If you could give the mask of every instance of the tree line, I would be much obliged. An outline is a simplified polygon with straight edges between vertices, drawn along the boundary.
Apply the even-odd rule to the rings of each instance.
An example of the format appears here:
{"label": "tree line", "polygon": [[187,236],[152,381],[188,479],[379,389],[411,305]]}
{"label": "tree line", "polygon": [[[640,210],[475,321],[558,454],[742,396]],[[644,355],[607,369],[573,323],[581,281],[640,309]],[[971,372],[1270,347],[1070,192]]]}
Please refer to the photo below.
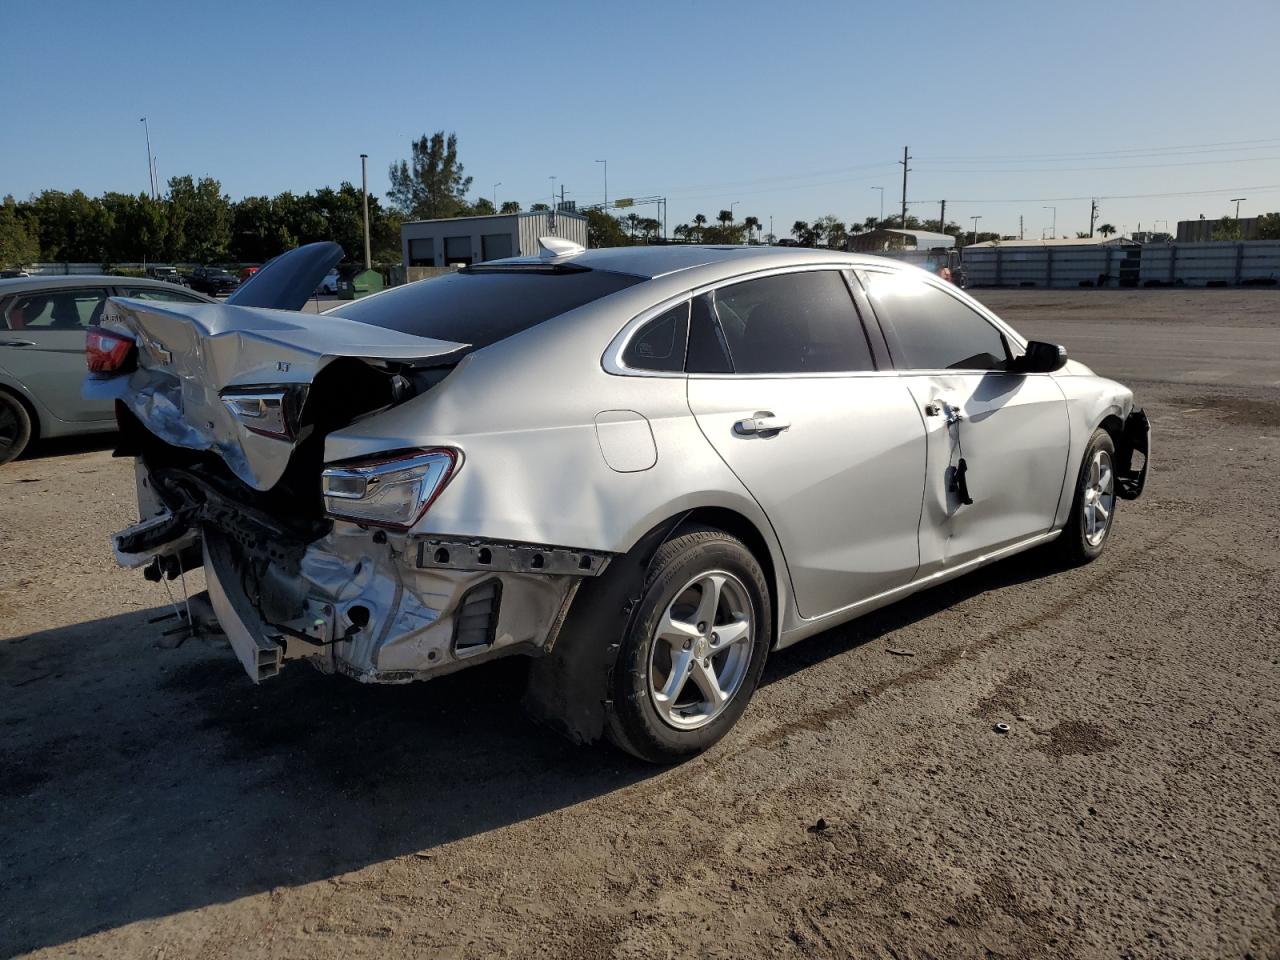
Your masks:
{"label": "tree line", "polygon": [[[94,198],[81,191],[45,190],[22,201],[7,195],[0,204],[0,267],[20,266],[40,261],[93,262],[109,269],[113,264],[142,262],[261,263],[295,246],[321,240],[336,240],[353,259],[364,248],[361,191],[349,182],[300,194],[285,191],[274,196],[248,196],[233,202],[216,178],[171,177],[162,196],[108,192]],[[409,158],[390,164],[387,204],[369,196],[371,247],[375,262],[400,262],[400,225],[404,220],[519,213],[522,207],[516,200],[467,199],[473,182],[459,161],[457,135],[440,130],[411,141]],[[1001,239],[995,232],[979,232],[975,238],[959,224],[906,216],[845,223],[832,214],[810,221],[796,220],[789,232],[796,245],[843,249],[851,236],[880,227],[898,227],[952,234],[958,241]],[[762,223],[755,215],[736,220],[732,210],[720,210],[713,220],[700,213],[671,231],[677,241],[714,244],[775,243],[778,237],[761,235]],[[619,217],[601,209],[587,209],[589,244],[598,247],[652,242],[662,237],[662,223],[634,212]],[[1280,238],[1280,213],[1261,217],[1257,238]],[[1238,239],[1241,233],[1237,221],[1226,216],[1215,226],[1214,239]],[[1097,228],[1105,236],[1116,231],[1109,223]],[[530,210],[548,210],[547,204],[535,203]]]}

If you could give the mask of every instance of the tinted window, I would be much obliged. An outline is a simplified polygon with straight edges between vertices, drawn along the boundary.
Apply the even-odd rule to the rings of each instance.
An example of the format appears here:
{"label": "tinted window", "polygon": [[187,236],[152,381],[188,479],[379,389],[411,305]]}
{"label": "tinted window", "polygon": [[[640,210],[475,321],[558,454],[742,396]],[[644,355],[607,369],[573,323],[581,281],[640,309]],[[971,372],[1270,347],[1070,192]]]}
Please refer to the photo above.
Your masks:
{"label": "tinted window", "polygon": [[411,334],[482,347],[522,331],[548,319],[641,282],[641,277],[595,270],[560,272],[524,270],[498,271],[485,270],[477,273],[459,272],[405,285],[334,309],[336,315]]}
{"label": "tinted window", "polygon": [[785,274],[748,281],[716,290],[716,310],[728,345],[734,369],[736,373],[803,373],[861,371],[874,369],[868,344],[844,279],[836,271],[825,270]]}
{"label": "tinted window", "polygon": [[1001,370],[1007,368],[1007,350],[1001,333],[984,318],[956,297],[913,276],[898,274],[870,272],[861,275],[876,313],[888,323],[896,336],[901,357],[896,358],[899,366],[915,369],[956,369]]}
{"label": "tinted window", "polygon": [[56,289],[38,293],[19,295],[11,300],[5,312],[5,326],[11,330],[26,329],[77,330],[97,322],[105,305],[106,293],[104,289]]}
{"label": "tinted window", "polygon": [[656,371],[679,372],[684,370],[689,304],[684,303],[645,324],[629,342],[623,354],[623,363],[631,369]]}
{"label": "tinted window", "polygon": [[724,335],[715,316],[711,294],[697,297],[692,303],[686,365],[687,372],[720,374],[733,372]]}

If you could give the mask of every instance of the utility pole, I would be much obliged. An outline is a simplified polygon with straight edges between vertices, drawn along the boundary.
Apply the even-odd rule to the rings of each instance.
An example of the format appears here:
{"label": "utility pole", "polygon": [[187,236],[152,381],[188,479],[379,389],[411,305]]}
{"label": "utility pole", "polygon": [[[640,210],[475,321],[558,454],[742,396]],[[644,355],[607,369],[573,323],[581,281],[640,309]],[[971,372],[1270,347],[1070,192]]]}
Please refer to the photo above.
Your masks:
{"label": "utility pole", "polygon": [[1236,214],[1235,218],[1238,226],[1240,215],[1240,202],[1248,198],[1232,198],[1232,202],[1236,203]]}
{"label": "utility pole", "polygon": [[157,187],[149,134],[149,125],[147,117],[140,117],[140,122],[144,123],[144,128],[146,140],[146,152],[151,199],[157,199]]}
{"label": "utility pole", "polygon": [[1019,240],[1025,239],[1024,232],[1023,217],[1021,214],[1019,217]]}
{"label": "utility pole", "polygon": [[1090,219],[1089,236],[1091,239],[1094,235],[1094,229],[1098,211],[1098,207],[1096,198],[1091,200],[1091,208]]}
{"label": "utility pole", "polygon": [[901,228],[906,230],[907,218],[907,175],[910,169],[907,164],[911,158],[909,155],[909,147],[904,147],[904,159],[900,162],[903,167],[902,202],[902,213]]}
{"label": "utility pole", "polygon": [[502,185],[502,182],[497,182],[493,184],[493,202],[496,214],[498,208],[497,201],[497,188]]}
{"label": "utility pole", "polygon": [[773,218],[770,214],[769,221],[769,231],[770,239],[769,244],[772,245],[774,241]]}
{"label": "utility pole", "polygon": [[365,258],[365,270],[371,269],[371,248],[368,203],[367,178],[367,163],[368,155],[362,153],[360,157],[362,162],[362,190]]}
{"label": "utility pole", "polygon": [[869,188],[880,192],[880,215],[877,224],[878,227],[882,227],[884,216],[884,186],[874,186],[874,187]]}
{"label": "utility pole", "polygon": [[946,200],[944,199],[940,201],[940,207],[939,232],[945,233],[945,226],[946,222],[945,218]]}
{"label": "utility pole", "polygon": [[563,212],[565,203],[565,187],[562,182],[560,190],[560,204],[558,209]]}
{"label": "utility pole", "polygon": [[1042,209],[1049,209],[1053,211],[1052,230],[1050,239],[1057,239],[1056,230],[1056,206],[1043,205]]}
{"label": "utility pole", "polygon": [[603,159],[594,161],[603,165],[604,197],[604,202],[601,209],[603,211],[608,209],[607,171],[607,159]]}
{"label": "utility pole", "polygon": [[976,215],[969,217],[974,221],[973,230],[973,243],[976,244],[977,242],[978,228],[977,221],[982,218],[982,215]]}

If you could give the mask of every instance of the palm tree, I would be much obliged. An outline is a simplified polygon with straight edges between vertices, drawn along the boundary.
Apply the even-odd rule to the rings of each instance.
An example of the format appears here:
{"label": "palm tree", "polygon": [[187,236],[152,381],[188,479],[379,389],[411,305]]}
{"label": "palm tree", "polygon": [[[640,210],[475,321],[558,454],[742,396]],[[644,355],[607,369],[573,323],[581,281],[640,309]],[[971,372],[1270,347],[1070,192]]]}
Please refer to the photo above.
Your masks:
{"label": "palm tree", "polygon": [[1117,232],[1116,228],[1111,223],[1103,223],[1097,227],[1097,232],[1105,237],[1109,237]]}
{"label": "palm tree", "polygon": [[707,218],[704,214],[698,213],[693,219],[695,227],[694,229],[695,239],[698,243],[702,241],[704,228],[707,222]]}
{"label": "palm tree", "polygon": [[810,228],[807,222],[802,220],[796,220],[791,229],[791,234],[798,242],[803,243],[805,238],[810,232]]}
{"label": "palm tree", "polygon": [[751,216],[746,216],[743,222],[747,233],[748,241],[752,237],[753,233],[761,228],[761,223],[758,218]]}
{"label": "palm tree", "polygon": [[641,219],[636,213],[632,212],[625,219],[629,234],[633,239],[636,235]]}
{"label": "palm tree", "polygon": [[722,226],[726,227],[733,222],[733,214],[731,210],[726,210],[722,209],[717,216],[717,220]]}

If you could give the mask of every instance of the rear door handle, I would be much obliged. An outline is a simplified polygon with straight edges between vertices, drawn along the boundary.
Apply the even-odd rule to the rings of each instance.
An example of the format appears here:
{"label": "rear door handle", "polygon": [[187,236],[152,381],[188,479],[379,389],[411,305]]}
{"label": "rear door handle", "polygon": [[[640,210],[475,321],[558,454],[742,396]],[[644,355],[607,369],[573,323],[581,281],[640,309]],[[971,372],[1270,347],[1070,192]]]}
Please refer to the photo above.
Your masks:
{"label": "rear door handle", "polygon": [[750,418],[746,418],[735,423],[735,431],[741,435],[775,434],[791,427],[790,421],[767,412],[759,412]]}
{"label": "rear door handle", "polygon": [[0,339],[0,346],[17,347],[25,347],[36,346],[36,343],[31,341],[22,340]]}

